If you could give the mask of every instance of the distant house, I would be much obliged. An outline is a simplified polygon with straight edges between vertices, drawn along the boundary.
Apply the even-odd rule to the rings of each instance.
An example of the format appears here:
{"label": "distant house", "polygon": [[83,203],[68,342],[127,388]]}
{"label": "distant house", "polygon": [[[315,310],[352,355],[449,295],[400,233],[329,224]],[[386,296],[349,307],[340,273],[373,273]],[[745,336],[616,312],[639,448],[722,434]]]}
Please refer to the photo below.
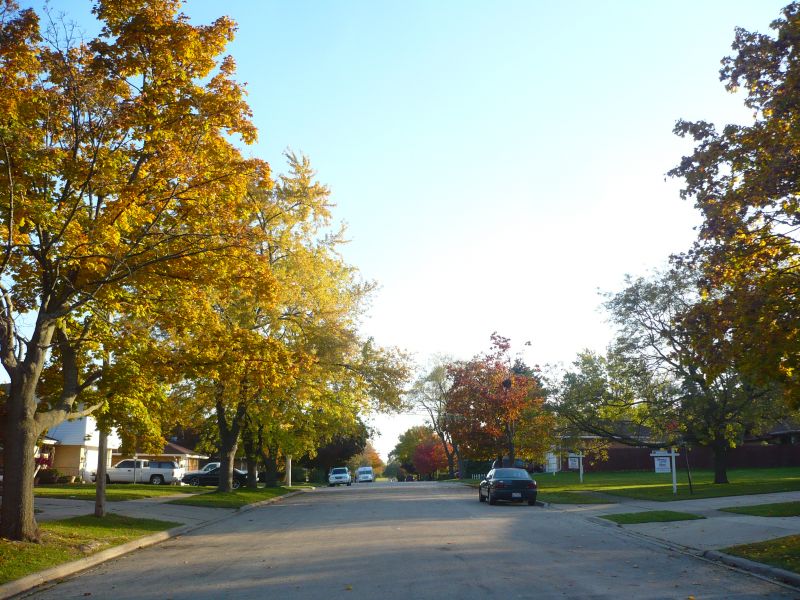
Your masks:
{"label": "distant house", "polygon": [[[99,434],[96,421],[93,417],[89,416],[77,419],[65,421],[49,430],[46,435],[56,442],[49,447],[51,454],[49,458],[49,466],[58,470],[60,474],[74,476],[84,481],[91,482],[91,473],[97,470],[99,447]],[[120,440],[114,430],[108,437],[108,448],[105,460],[108,467],[111,463],[112,452],[120,447]]]}
{"label": "distant house", "polygon": [[[177,463],[179,467],[183,467],[188,471],[200,469],[199,461],[208,459],[209,457],[205,455],[199,454],[174,442],[167,442],[162,453],[137,453],[135,457],[145,459],[154,460],[171,461]],[[118,453],[114,453],[114,462],[127,458],[132,458],[132,455]]]}

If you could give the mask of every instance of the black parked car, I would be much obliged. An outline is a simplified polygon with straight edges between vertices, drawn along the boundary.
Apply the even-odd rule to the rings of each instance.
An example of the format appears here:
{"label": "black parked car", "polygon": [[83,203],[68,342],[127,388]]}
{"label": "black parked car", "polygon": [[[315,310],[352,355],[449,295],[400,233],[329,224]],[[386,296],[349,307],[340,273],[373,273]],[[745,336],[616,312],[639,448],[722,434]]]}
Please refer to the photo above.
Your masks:
{"label": "black parked car", "polygon": [[499,500],[518,502],[527,501],[529,505],[535,505],[537,494],[537,484],[530,476],[526,470],[519,468],[497,468],[491,470],[480,484],[478,498],[481,503],[487,501],[493,505]]}
{"label": "black parked car", "polygon": [[[197,486],[219,486],[220,467],[218,467],[205,473],[193,473],[185,476],[182,481],[190,485]],[[243,471],[233,468],[233,475],[232,488],[236,489],[247,484],[247,473]]]}

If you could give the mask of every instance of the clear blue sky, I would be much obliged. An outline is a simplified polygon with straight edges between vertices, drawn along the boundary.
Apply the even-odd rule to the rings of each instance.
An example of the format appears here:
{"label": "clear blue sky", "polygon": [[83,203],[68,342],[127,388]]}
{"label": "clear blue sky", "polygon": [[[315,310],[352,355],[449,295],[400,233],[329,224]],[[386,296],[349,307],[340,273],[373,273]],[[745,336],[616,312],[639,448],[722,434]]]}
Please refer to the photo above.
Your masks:
{"label": "clear blue sky", "polygon": [[[200,24],[226,13],[239,23],[238,37],[228,50],[238,63],[238,79],[246,83],[260,139],[248,152],[269,160],[279,172],[286,147],[308,155],[337,204],[336,218],[349,224],[346,258],[381,285],[363,329],[382,345],[395,345],[413,352],[421,365],[435,352],[465,359],[486,349],[493,330],[512,339],[530,363],[569,363],[581,348],[603,349],[609,337],[596,292],[619,290],[625,273],[640,274],[665,263],[669,254],[689,248],[697,220],[691,205],[678,199],[679,183],[664,176],[691,147],[670,133],[678,117],[723,122],[748,120],[740,98],[727,93],[718,79],[721,58],[729,53],[735,26],[764,31],[787,2],[770,0],[618,1],[353,1],[201,0],[186,3],[184,11]],[[376,420],[383,435],[375,441],[384,458],[400,433],[420,416]],[[74,16],[91,33],[88,1],[62,0],[50,4]]]}

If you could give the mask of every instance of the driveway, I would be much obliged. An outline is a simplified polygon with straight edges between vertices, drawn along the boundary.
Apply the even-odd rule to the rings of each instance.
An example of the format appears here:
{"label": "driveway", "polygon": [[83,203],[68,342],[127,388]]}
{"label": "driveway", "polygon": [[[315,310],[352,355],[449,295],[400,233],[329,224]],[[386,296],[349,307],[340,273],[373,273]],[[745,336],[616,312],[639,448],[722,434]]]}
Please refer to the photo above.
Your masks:
{"label": "driveway", "polygon": [[550,508],[478,503],[476,491],[457,484],[411,482],[366,484],[320,489],[231,517],[188,534],[115,560],[36,594],[35,598],[171,599],[344,598],[349,600],[539,598],[691,598],[699,599],[798,598],[798,592],[666,548],[592,521],[580,512]]}

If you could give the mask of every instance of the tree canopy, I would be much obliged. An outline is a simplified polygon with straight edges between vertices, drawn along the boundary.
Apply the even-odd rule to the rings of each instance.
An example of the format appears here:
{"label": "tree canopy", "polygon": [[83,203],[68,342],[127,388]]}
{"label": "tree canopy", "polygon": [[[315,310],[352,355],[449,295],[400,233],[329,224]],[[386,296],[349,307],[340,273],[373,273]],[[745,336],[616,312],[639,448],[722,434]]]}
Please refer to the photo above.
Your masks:
{"label": "tree canopy", "polygon": [[261,445],[286,454],[310,452],[336,435],[353,430],[359,414],[374,409],[391,410],[401,406],[407,357],[359,335],[357,326],[373,283],[360,281],[356,269],[343,261],[337,250],[343,236],[331,226],[329,190],[316,181],[307,159],[288,154],[289,172],[275,180],[266,162],[244,158],[239,147],[257,138],[232,57],[222,55],[237,26],[224,16],[207,25],[193,25],[175,0],[99,0],[92,9],[101,26],[98,37],[84,42],[58,21],[41,30],[37,14],[11,0],[0,0],[0,110],[0,359],[11,381],[4,407],[4,488],[0,536],[31,541],[39,536],[33,514],[33,455],[37,438],[60,421],[102,411],[101,425],[125,425],[126,445],[135,448],[159,443],[166,422],[180,411],[202,422],[214,414],[228,474],[244,426]]}
{"label": "tree canopy", "polygon": [[708,343],[723,346],[749,378],[757,382],[778,381],[793,404],[800,404],[799,337],[796,317],[800,312],[798,289],[800,204],[800,168],[796,159],[800,129],[800,107],[796,101],[800,91],[800,4],[793,2],[783,9],[782,16],[771,24],[774,34],[762,34],[737,28],[733,45],[734,55],[724,59],[720,77],[730,92],[745,91],[745,105],[754,112],[751,124],[728,124],[720,130],[706,121],[678,121],[676,134],[694,139],[696,149],[669,173],[684,180],[683,197],[693,199],[703,218],[693,250],[681,259],[702,270],[704,302],[696,308],[699,315],[725,324]]}
{"label": "tree canopy", "polygon": [[747,434],[754,434],[788,413],[783,398],[773,385],[757,385],[738,369],[734,360],[723,364],[724,354],[717,353],[709,360],[703,344],[712,323],[699,328],[687,317],[699,301],[696,280],[686,269],[659,274],[651,279],[629,280],[627,288],[609,298],[605,306],[618,332],[606,356],[583,352],[562,379],[558,396],[558,412],[583,430],[627,444],[656,447],[688,443],[709,446],[714,451],[716,483],[727,483],[726,459],[729,448],[739,445]]}

